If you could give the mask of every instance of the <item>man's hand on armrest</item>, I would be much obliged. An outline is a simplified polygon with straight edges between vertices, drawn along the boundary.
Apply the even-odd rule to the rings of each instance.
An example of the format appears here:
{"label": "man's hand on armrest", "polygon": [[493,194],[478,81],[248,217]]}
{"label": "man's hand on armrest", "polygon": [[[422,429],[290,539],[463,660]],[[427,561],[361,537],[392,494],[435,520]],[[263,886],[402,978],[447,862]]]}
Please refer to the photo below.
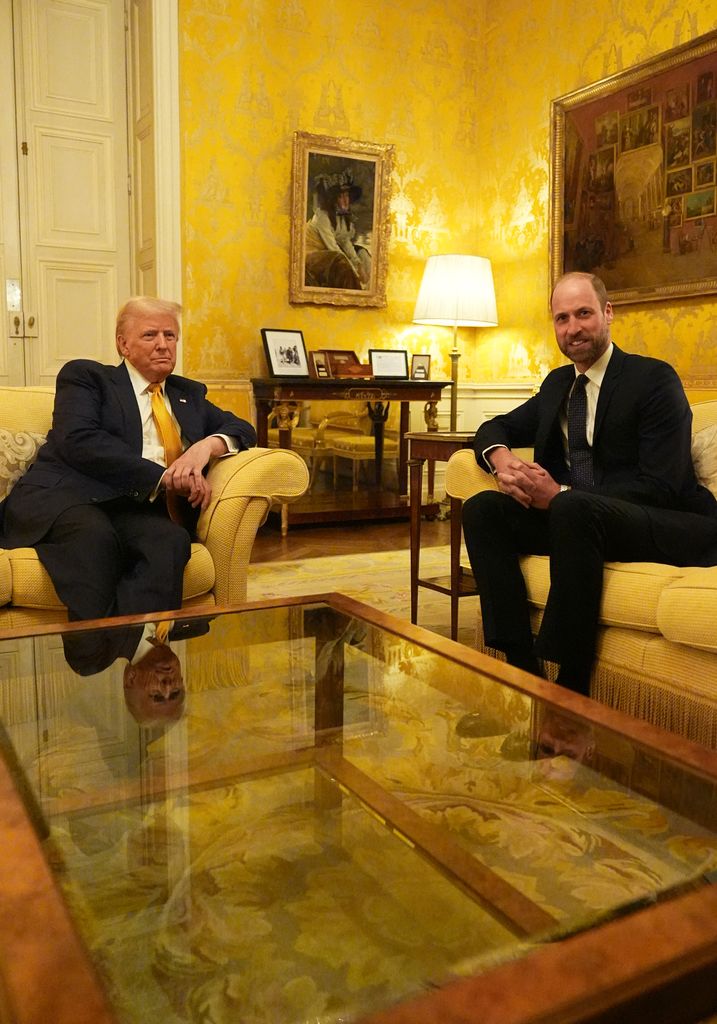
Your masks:
{"label": "man's hand on armrest", "polygon": [[208,507],[211,496],[211,486],[203,474],[203,470],[212,457],[219,457],[227,453],[227,445],[224,439],[218,435],[212,435],[197,442],[190,447],[166,469],[161,482],[166,491],[186,496],[192,506],[203,511]]}

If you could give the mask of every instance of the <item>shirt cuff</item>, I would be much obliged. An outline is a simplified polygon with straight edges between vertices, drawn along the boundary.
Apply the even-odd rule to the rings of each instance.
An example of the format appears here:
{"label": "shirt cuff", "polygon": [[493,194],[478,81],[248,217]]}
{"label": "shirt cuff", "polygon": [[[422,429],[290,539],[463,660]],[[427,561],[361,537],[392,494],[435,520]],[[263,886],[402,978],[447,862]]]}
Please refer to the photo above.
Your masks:
{"label": "shirt cuff", "polygon": [[481,457],[491,473],[491,474],[495,475],[497,471],[492,465],[488,459],[487,456],[490,452],[499,448],[508,449],[508,446],[503,444],[493,444],[481,452]]}
{"label": "shirt cuff", "polygon": [[224,440],[229,450],[216,458],[224,458],[230,455],[237,454],[241,450],[233,437],[223,434],[214,434],[210,436],[217,436]]}

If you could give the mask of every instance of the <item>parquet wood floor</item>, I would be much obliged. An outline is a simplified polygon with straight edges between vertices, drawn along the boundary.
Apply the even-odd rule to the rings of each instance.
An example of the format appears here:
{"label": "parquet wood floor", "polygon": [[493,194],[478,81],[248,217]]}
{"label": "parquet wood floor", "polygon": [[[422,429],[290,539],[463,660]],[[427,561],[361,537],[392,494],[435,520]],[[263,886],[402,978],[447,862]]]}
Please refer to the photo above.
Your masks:
{"label": "parquet wood floor", "polygon": [[[405,521],[382,523],[341,523],[334,525],[319,524],[290,527],[286,537],[282,537],[279,528],[268,523],[260,529],[253,547],[251,563],[296,560],[332,555],[389,550],[409,549],[409,523]],[[450,521],[423,521],[421,527],[421,547],[446,545],[450,544]]]}

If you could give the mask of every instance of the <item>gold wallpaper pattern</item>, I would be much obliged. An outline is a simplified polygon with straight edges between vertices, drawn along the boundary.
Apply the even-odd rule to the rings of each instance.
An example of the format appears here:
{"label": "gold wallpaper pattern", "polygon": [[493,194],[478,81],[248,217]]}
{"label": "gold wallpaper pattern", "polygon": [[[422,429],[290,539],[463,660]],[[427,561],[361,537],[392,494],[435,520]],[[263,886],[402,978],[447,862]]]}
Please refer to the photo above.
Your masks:
{"label": "gold wallpaper pattern", "polygon": [[[717,26],[714,0],[598,0],[588,8],[559,0],[549,0],[528,10],[522,0],[367,0],[362,6],[318,4],[315,0],[181,0],[180,19],[184,253],[185,371],[211,381],[265,375],[260,327],[302,329],[308,350],[325,347],[354,349],[363,361],[370,347],[400,347],[431,354],[433,378],[449,376],[450,330],[410,324],[425,259],[435,252],[472,252],[493,260],[500,327],[462,332],[461,377],[478,381],[533,379],[559,363],[547,309],[548,275],[549,132],[550,100],[691,40]],[[395,145],[387,301],[385,309],[290,306],[287,295],[292,134],[296,129]],[[687,381],[717,381],[714,298],[618,307],[613,334],[623,347],[669,359]]]}

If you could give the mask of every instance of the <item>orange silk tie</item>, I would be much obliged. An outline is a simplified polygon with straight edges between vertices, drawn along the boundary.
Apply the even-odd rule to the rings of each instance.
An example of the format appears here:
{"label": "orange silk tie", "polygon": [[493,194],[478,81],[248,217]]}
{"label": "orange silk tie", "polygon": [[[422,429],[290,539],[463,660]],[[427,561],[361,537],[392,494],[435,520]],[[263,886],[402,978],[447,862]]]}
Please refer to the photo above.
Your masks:
{"label": "orange silk tie", "polygon": [[[161,439],[164,450],[167,469],[183,452],[183,447],[179,433],[163,400],[161,384],[153,382],[148,389],[151,395],[151,407],[154,421]],[[178,494],[165,493],[167,509],[171,519],[179,524],[183,524],[183,517]]]}
{"label": "orange silk tie", "polygon": [[171,621],[164,621],[157,624],[155,634],[156,639],[164,645],[167,641],[173,622]]}
{"label": "orange silk tie", "polygon": [[148,389],[151,394],[151,405],[153,417],[163,445],[165,454],[165,460],[167,468],[182,454],[183,450],[181,439],[163,399],[161,384],[155,383],[150,385]]}

